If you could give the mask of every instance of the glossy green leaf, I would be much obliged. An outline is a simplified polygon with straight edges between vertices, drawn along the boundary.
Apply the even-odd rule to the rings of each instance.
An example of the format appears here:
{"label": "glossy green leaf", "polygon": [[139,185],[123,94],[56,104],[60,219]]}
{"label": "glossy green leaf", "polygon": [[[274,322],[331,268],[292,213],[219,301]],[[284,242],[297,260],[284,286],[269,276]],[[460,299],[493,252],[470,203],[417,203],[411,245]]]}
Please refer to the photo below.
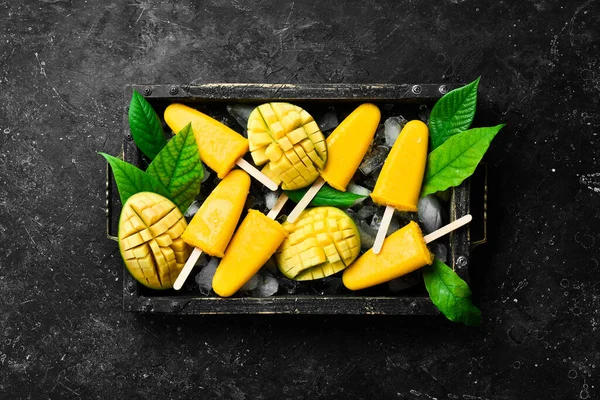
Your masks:
{"label": "glossy green leaf", "polygon": [[158,154],[147,168],[147,173],[158,180],[167,190],[169,194],[168,198],[176,204],[181,211],[185,212],[199,192],[201,183],[204,173],[193,131],[189,123],[178,133],[174,136]]}
{"label": "glossy green leaf", "polygon": [[153,108],[143,96],[134,90],[129,108],[129,123],[131,134],[137,147],[147,156],[152,160],[167,143],[160,120]]}
{"label": "glossy green leaf", "polygon": [[437,101],[431,112],[429,120],[429,126],[431,141],[431,149],[434,150],[442,144],[449,138],[469,128],[473,120],[476,109],[478,84],[480,79],[478,77],[475,81],[463,87],[450,91]]}
{"label": "glossy green leaf", "polygon": [[128,198],[137,193],[147,191],[159,194],[168,198],[168,192],[164,186],[156,179],[140,169],[124,161],[105,153],[99,152],[110,164],[114,175],[121,201],[124,205]]}
{"label": "glossy green leaf", "polygon": [[481,311],[472,303],[471,296],[471,291],[466,282],[459,277],[451,268],[439,260],[435,259],[432,265],[423,267],[423,276],[426,288],[434,305],[451,321],[462,323],[469,326],[479,326],[481,323]]}
{"label": "glossy green leaf", "polygon": [[[312,206],[331,206],[344,208],[352,206],[356,201],[364,198],[367,196],[348,192],[342,192],[337,190],[326,184],[325,184],[313,199],[309,205]],[[291,200],[298,203],[303,196],[307,192],[308,188],[304,188],[302,189],[285,191],[286,193]]]}
{"label": "glossy green leaf", "polygon": [[487,150],[492,140],[504,125],[502,124],[494,127],[476,128],[462,132],[451,137],[439,147],[432,151],[428,156],[427,164],[420,196],[423,196],[457,186],[472,174]]}

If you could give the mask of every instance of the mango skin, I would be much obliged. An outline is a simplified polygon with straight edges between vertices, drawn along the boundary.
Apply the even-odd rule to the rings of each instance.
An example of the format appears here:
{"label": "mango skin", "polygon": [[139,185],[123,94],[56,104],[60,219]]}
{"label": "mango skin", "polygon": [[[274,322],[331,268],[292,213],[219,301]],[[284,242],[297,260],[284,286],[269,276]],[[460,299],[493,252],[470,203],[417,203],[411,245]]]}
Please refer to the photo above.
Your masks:
{"label": "mango skin", "polygon": [[140,192],[130,197],[123,206],[119,221],[118,235],[120,252],[125,265],[130,274],[141,284],[151,289],[160,290],[170,289],[179,274],[191,252],[191,248],[181,239],[181,235],[187,226],[186,220],[176,205],[161,195],[150,192]]}

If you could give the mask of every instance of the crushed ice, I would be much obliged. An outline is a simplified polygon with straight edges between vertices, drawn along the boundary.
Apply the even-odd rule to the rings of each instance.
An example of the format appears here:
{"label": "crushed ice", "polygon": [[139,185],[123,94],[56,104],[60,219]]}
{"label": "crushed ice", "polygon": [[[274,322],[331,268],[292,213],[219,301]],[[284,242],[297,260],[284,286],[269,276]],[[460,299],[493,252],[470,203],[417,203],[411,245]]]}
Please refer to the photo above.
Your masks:
{"label": "crushed ice", "polygon": [[393,146],[405,124],[408,122],[405,118],[401,116],[391,117],[387,119],[384,123],[384,127],[385,143],[389,148]]}
{"label": "crushed ice", "polygon": [[328,111],[321,116],[316,121],[319,127],[322,132],[327,132],[337,127],[339,123],[337,115],[334,111]]}
{"label": "crushed ice", "polygon": [[261,272],[259,281],[257,287],[252,291],[252,295],[256,297],[269,297],[273,295],[278,291],[279,287],[279,283],[277,279],[272,275],[268,272]]}
{"label": "crushed ice", "polygon": [[368,151],[365,157],[359,167],[359,170],[365,175],[369,175],[375,171],[379,170],[383,165],[388,154],[390,149],[388,147],[380,145],[373,148]]}
{"label": "crushed ice", "polygon": [[196,275],[195,280],[198,286],[200,291],[203,295],[208,296],[212,288],[212,281],[218,265],[220,260],[216,257],[212,257],[206,266]]}
{"label": "crushed ice", "polygon": [[194,216],[197,212],[199,210],[200,204],[197,200],[194,200],[190,205],[184,214],[185,217],[190,218]]}
{"label": "crushed ice", "polygon": [[249,117],[251,113],[254,109],[256,105],[238,104],[232,105],[227,105],[227,110],[230,115],[234,118],[239,125],[245,129],[247,128],[247,124]]}
{"label": "crushed ice", "polygon": [[270,191],[265,194],[265,203],[267,210],[271,210],[275,205],[278,198],[279,198],[279,193]]}
{"label": "crushed ice", "polygon": [[434,195],[431,194],[419,199],[417,215],[425,233],[430,233],[438,229],[442,226],[441,203],[439,199]]}

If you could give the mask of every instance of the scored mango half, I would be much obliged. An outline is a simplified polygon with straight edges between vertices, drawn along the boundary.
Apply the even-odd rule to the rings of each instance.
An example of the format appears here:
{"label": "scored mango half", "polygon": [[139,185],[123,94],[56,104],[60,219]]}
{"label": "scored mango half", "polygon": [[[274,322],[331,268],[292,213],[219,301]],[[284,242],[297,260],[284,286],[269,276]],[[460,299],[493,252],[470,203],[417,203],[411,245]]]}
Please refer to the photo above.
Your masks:
{"label": "scored mango half", "polygon": [[263,172],[286,190],[293,190],[302,188],[310,185],[318,178],[321,170],[325,167],[327,159],[327,148],[324,136],[311,115],[303,109],[290,103],[278,102],[261,104],[253,110],[249,117],[247,128],[248,132],[249,148],[253,159],[257,166],[265,165]]}
{"label": "scored mango half", "polygon": [[181,239],[181,235],[187,227],[187,223],[183,215],[174,203],[159,194],[148,192],[140,192],[130,197],[124,205],[120,215],[118,235],[120,252],[128,270],[137,281],[146,286],[153,289],[170,289],[183,267],[191,252],[191,248]]}
{"label": "scored mango half", "polygon": [[294,223],[284,223],[283,227],[288,231],[289,235],[280,246],[275,257],[279,270],[289,278],[297,280],[309,280],[323,278],[343,270],[357,258],[360,250],[360,238],[358,230],[351,218],[340,209],[333,207],[317,207],[304,211]]}

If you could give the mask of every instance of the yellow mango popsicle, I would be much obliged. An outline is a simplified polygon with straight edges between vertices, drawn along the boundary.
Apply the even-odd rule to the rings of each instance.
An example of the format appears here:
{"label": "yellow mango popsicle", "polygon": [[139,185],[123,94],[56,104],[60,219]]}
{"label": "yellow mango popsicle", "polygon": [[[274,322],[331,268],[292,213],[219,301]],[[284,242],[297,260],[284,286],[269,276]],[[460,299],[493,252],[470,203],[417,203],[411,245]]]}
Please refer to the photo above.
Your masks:
{"label": "yellow mango popsicle", "polygon": [[222,179],[237,165],[272,191],[277,190],[278,185],[268,177],[245,160],[243,156],[249,149],[248,140],[227,126],[195,109],[178,103],[168,105],[164,113],[164,119],[168,126],[176,133],[190,123],[193,130],[201,160],[217,173],[218,177]]}
{"label": "yellow mango popsicle", "polygon": [[288,235],[287,231],[277,222],[258,211],[250,209],[247,215],[234,235],[217,269],[212,282],[213,290],[222,297],[229,297],[235,293],[248,281],[252,278],[274,253]]}
{"label": "yellow mango popsicle", "polygon": [[419,120],[411,120],[404,126],[392,148],[384,164],[371,196],[374,202],[381,205],[391,206],[400,211],[416,211],[427,159],[427,154],[429,138],[428,126]]}
{"label": "yellow mango popsicle", "polygon": [[338,190],[345,191],[347,185],[355,173],[363,159],[372,141],[377,129],[380,119],[381,113],[377,106],[370,103],[366,103],[359,106],[339,124],[326,140],[328,155],[328,161],[321,175],[328,184]]}
{"label": "yellow mango popsicle", "polygon": [[432,263],[434,258],[428,248],[417,223],[411,222],[385,239],[381,252],[377,255],[370,249],[343,271],[342,282],[348,289],[357,290],[373,286],[404,275],[424,266]]}
{"label": "yellow mango popsicle", "polygon": [[222,257],[230,241],[242,212],[250,187],[250,178],[243,170],[233,170],[221,181],[204,202],[194,216],[181,236],[184,242],[195,247],[173,285],[174,290],[180,290],[203,251],[211,256]]}
{"label": "yellow mango popsicle", "polygon": [[411,120],[404,126],[386,159],[371,196],[375,203],[386,206],[385,212],[372,249],[375,254],[379,254],[389,226],[394,210],[415,212],[416,211],[427,159],[427,154],[429,138],[428,126],[419,120]]}
{"label": "yellow mango popsicle", "polygon": [[380,119],[380,111],[374,104],[366,103],[359,106],[339,124],[326,140],[328,156],[327,162],[318,179],[305,194],[288,216],[288,222],[294,222],[309,204],[326,182],[339,191],[345,191],[347,185],[355,173],[366,153],[376,132]]}
{"label": "yellow mango popsicle", "polygon": [[190,121],[196,140],[201,160],[217,173],[219,178],[223,179],[235,165],[238,159],[247,152],[249,147],[248,140],[227,126],[195,109],[179,103],[175,103],[168,106],[164,113],[164,119],[168,126],[176,133],[186,126]]}
{"label": "yellow mango popsicle", "polygon": [[243,210],[250,186],[250,178],[244,171],[236,169],[232,171],[218,184],[201,206],[182,235],[182,239],[187,243],[200,249],[207,254],[222,258]]}

